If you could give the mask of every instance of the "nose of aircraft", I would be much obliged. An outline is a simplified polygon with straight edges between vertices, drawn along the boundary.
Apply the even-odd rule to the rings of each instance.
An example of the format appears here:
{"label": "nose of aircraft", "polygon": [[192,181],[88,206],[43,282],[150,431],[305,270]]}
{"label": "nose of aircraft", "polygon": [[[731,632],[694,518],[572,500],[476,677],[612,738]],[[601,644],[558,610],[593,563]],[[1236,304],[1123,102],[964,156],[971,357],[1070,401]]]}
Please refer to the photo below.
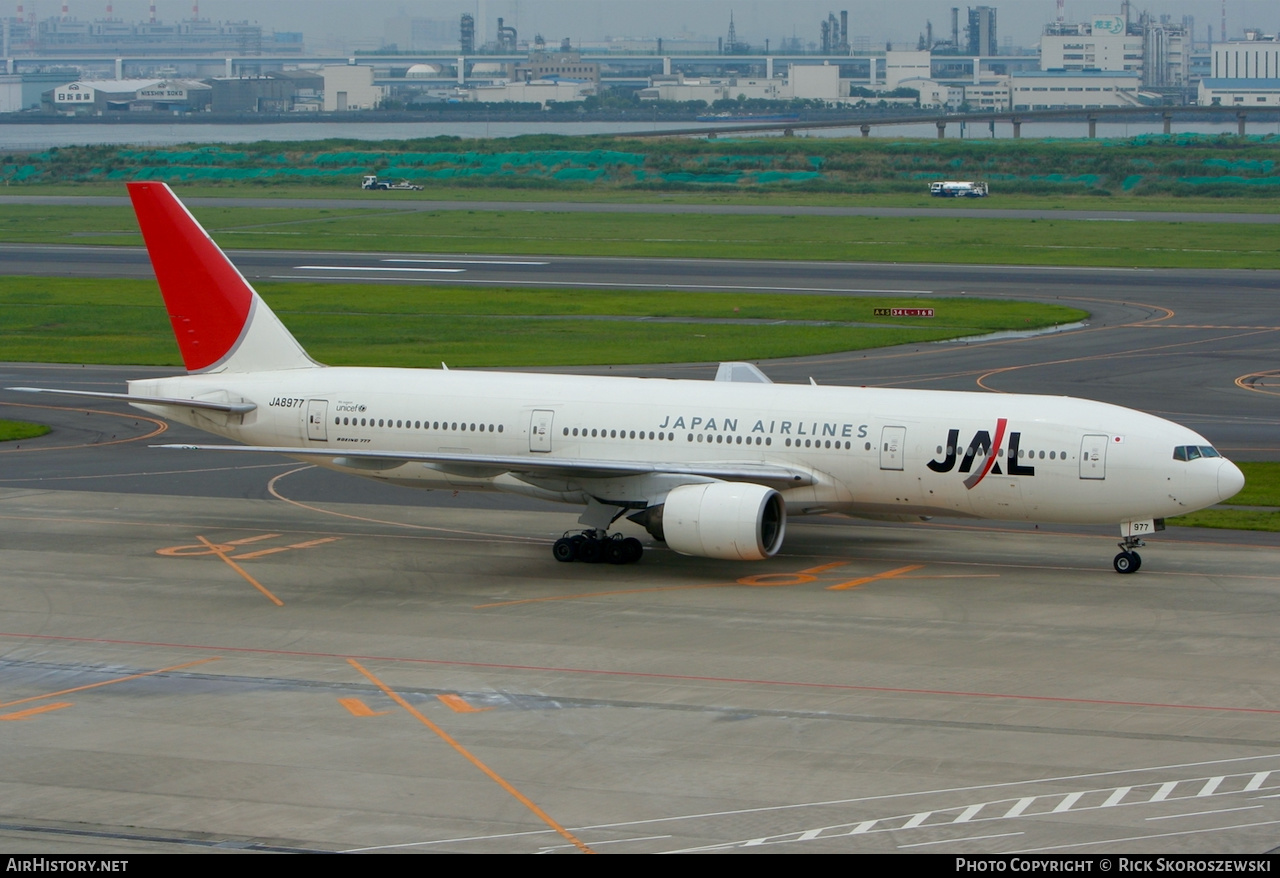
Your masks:
{"label": "nose of aircraft", "polygon": [[1219,498],[1224,501],[1234,496],[1244,487],[1245,481],[1243,474],[1239,468],[1232,462],[1224,459],[1219,466],[1217,478],[1217,485]]}

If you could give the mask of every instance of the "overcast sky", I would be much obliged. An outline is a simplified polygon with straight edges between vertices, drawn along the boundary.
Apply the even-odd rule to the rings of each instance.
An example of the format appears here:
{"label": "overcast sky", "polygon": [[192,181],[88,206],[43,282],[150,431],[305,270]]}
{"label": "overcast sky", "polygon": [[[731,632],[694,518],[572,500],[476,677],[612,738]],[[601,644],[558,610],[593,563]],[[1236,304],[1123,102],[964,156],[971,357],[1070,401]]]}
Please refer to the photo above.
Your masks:
{"label": "overcast sky", "polygon": [[[541,32],[550,44],[569,36],[574,42],[603,40],[607,37],[715,39],[726,34],[731,12],[739,39],[757,46],[795,35],[806,43],[818,41],[820,24],[830,12],[849,11],[851,36],[866,36],[873,46],[892,40],[896,47],[912,48],[930,19],[936,36],[945,36],[950,28],[950,8],[958,5],[963,25],[967,7],[980,4],[955,0],[700,0],[199,0],[200,17],[218,20],[248,20],[279,31],[302,31],[308,47],[340,46],[344,41],[358,47],[383,40],[386,19],[400,15],[456,21],[464,11],[476,17],[478,41],[493,38],[499,15],[526,40]],[[1044,23],[1057,17],[1056,0],[985,0],[997,9],[997,31],[1002,45],[1009,37],[1015,45],[1034,46]],[[1215,39],[1220,38],[1221,0],[1132,0],[1133,17],[1144,8],[1154,14],[1171,14],[1177,22],[1185,13],[1195,16],[1197,41],[1207,38],[1206,26],[1213,26]],[[1280,0],[1226,0],[1227,34],[1240,38],[1244,27],[1257,27],[1270,34],[1280,30]],[[1121,0],[1064,0],[1067,21],[1083,21],[1096,14],[1119,14]],[[155,0],[158,18],[169,21],[190,17],[193,0]],[[146,20],[149,0],[113,0],[114,15],[129,20]],[[67,0],[72,15],[83,20],[103,16],[109,0]],[[24,0],[27,13],[34,7],[40,19],[57,14],[64,0]],[[0,0],[0,10],[12,16],[20,0]]]}

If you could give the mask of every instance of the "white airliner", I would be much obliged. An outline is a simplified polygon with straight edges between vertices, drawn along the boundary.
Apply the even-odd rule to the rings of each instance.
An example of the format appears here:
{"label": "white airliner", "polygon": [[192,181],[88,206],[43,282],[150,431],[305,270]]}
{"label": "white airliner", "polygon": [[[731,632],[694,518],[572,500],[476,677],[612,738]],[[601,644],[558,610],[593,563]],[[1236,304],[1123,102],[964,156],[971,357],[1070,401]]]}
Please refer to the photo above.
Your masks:
{"label": "white airliner", "polygon": [[1229,498],[1245,484],[1241,471],[1198,434],[1167,420],[1108,404],[1065,397],[773,384],[749,363],[723,363],[714,382],[440,370],[326,367],[313,361],[165,184],[134,182],[128,187],[188,374],[129,382],[127,394],[82,394],[124,399],[142,409],[244,444],[163,447],[279,453],[343,472],[412,487],[500,491],[584,506],[581,532],[555,541],[555,559],[633,563],[643,554],[640,540],[608,532],[624,514],[679,554],[733,560],[764,560],[780,550],[788,516],[828,513],[891,519],[937,516],[1045,522],[1119,524],[1122,538],[1113,565],[1120,574],[1137,571],[1142,538],[1163,527],[1163,518],[1200,509]]}

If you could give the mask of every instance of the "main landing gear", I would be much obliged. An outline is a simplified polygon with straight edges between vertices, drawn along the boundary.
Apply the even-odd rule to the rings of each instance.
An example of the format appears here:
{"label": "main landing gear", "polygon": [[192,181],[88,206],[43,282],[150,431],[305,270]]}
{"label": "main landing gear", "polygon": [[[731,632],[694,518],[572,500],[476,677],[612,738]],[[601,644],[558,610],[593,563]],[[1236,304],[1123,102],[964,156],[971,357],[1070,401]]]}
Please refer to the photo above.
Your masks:
{"label": "main landing gear", "polygon": [[1146,545],[1140,538],[1130,536],[1123,539],[1118,545],[1122,551],[1113,558],[1113,566],[1117,573],[1128,574],[1138,571],[1141,565],[1141,557],[1134,549]]}
{"label": "main landing gear", "polygon": [[638,539],[617,534],[610,535],[602,531],[588,530],[578,534],[567,533],[553,544],[553,555],[557,561],[563,562],[582,561],[588,563],[632,564],[641,559],[643,552],[643,545]]}

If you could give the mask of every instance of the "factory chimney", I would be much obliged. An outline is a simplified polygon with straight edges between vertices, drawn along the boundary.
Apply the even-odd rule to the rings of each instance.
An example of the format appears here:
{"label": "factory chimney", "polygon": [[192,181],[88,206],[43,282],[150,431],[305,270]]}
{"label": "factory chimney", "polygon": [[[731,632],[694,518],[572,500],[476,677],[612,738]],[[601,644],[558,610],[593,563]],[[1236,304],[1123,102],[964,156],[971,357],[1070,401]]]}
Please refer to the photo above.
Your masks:
{"label": "factory chimney", "polygon": [[841,12],[840,19],[841,23],[840,44],[839,51],[843,52],[847,52],[849,47],[848,36],[848,12],[845,10]]}
{"label": "factory chimney", "polygon": [[149,12],[149,23],[153,24],[157,24],[156,7],[154,0],[150,3]]}
{"label": "factory chimney", "polygon": [[958,7],[951,7],[951,28],[952,34],[951,39],[953,47],[958,51],[959,49],[959,26]]}

